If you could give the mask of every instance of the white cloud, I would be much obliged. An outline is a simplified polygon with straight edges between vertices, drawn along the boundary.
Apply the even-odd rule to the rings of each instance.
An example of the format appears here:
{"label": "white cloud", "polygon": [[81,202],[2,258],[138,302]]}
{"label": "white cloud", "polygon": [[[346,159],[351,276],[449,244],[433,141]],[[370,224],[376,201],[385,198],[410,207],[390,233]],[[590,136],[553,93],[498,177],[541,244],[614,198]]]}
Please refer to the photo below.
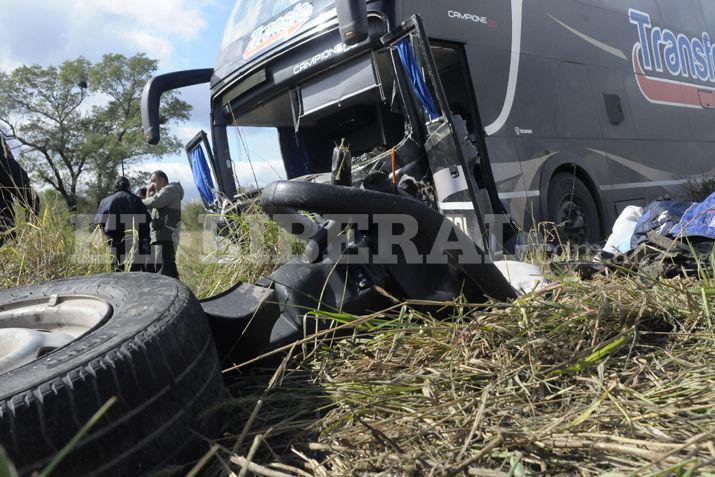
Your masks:
{"label": "white cloud", "polygon": [[[64,61],[83,56],[94,62],[99,61],[105,53],[118,53],[132,55],[141,52],[159,60],[161,71],[171,70],[186,60],[184,50],[207,32],[207,20],[211,11],[216,11],[215,0],[0,0],[2,7],[0,18],[0,71],[9,71],[22,65],[38,64],[43,66],[58,65]],[[182,98],[193,106],[191,123],[182,125],[172,131],[186,143],[200,129],[209,130],[209,85],[199,85],[181,90]],[[92,106],[104,104],[108,99],[100,95],[92,95],[81,108],[87,112]],[[205,67],[206,63],[192,64],[179,67]]]}
{"label": "white cloud", "polygon": [[[173,129],[173,133],[177,136],[182,143],[185,144],[192,139],[198,133],[201,128],[191,123],[186,124],[178,126]],[[207,132],[210,142],[210,133],[208,130]]]}
{"label": "white cloud", "polygon": [[[96,63],[107,52],[129,55],[144,52],[160,61],[159,72],[210,66],[219,50],[220,33],[234,0],[72,0],[0,0],[3,12],[0,16],[0,70],[9,71],[23,64],[55,65],[82,56]],[[255,185],[254,172],[261,186],[283,177],[284,171],[276,132],[268,128],[247,128],[243,138],[235,137],[235,128],[231,128],[229,143],[237,180],[242,186],[249,187]],[[182,98],[193,106],[192,119],[172,130],[184,143],[191,139],[201,128],[210,134],[210,96],[208,84],[184,88],[181,92]],[[160,160],[153,160],[131,167],[136,170],[164,170],[170,178],[181,182],[186,192],[186,200],[199,200],[199,194],[195,187],[189,165],[183,152]],[[92,98],[84,107],[105,103],[107,99],[99,96]],[[244,147],[249,150],[253,163],[253,170],[245,158]],[[257,3],[248,5],[254,16]],[[246,25],[246,17],[242,15],[240,25]]]}
{"label": "white cloud", "polygon": [[[191,126],[195,131],[187,138],[190,139],[199,130],[204,129],[208,134],[210,131],[210,89],[208,84],[200,84],[180,89],[182,99],[192,105],[191,120]],[[206,64],[192,65],[192,67],[202,67]]]}
{"label": "white cloud", "polygon": [[74,0],[75,11],[87,12],[89,16],[98,15],[111,15],[128,19],[139,28],[154,32],[159,35],[176,35],[185,39],[193,39],[199,31],[205,27],[206,23],[202,15],[202,7],[212,2],[208,1],[186,0],[125,0],[117,1],[95,0]]}
{"label": "white cloud", "polygon": [[119,36],[124,39],[135,45],[139,51],[145,52],[149,57],[165,59],[170,57],[173,51],[171,42],[168,39],[149,32],[136,29],[119,32]]}
{"label": "white cloud", "polygon": [[22,63],[16,59],[11,58],[11,56],[6,52],[0,53],[0,71],[9,71],[13,70],[22,65]]}
{"label": "white cloud", "polygon": [[255,186],[256,181],[253,175],[255,171],[255,177],[261,187],[271,182],[283,179],[285,175],[283,171],[284,167],[282,161],[278,160],[269,160],[267,161],[254,161],[250,164],[247,162],[234,162],[233,166],[235,175],[240,185],[246,188],[251,188]]}
{"label": "white cloud", "polygon": [[207,23],[203,13],[206,6],[212,4],[213,0],[47,0],[41,2],[22,0],[4,0],[0,17],[0,67],[6,70],[21,64],[53,64],[82,55],[96,62],[105,52],[118,52],[130,55],[142,51],[159,59],[163,66],[169,65],[176,41],[188,41],[197,37],[206,27]]}

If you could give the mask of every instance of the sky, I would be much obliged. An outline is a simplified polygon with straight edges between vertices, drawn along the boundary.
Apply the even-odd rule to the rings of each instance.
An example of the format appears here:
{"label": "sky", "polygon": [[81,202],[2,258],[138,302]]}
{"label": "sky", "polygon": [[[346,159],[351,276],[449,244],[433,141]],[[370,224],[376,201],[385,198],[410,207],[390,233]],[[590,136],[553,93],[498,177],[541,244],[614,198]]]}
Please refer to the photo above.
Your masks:
{"label": "sky", "polygon": [[[150,57],[160,60],[158,74],[177,70],[213,67],[218,54],[224,27],[233,7],[234,0],[0,0],[0,70],[8,72],[22,64],[57,65],[64,61],[83,56],[92,61],[99,61],[104,53],[121,53],[129,56],[143,51]],[[247,128],[244,133],[258,183],[264,184],[281,176],[283,168],[276,146],[276,134],[272,131]],[[181,89],[182,98],[193,106],[191,120],[174,128],[174,133],[185,143],[201,129],[209,132],[209,88],[207,84]],[[164,169],[172,180],[180,180],[186,192],[185,200],[198,200],[199,196],[192,179],[191,172],[185,155],[175,155],[158,159],[152,158],[136,167],[146,170]],[[255,183],[252,170],[244,154],[236,154],[238,139],[233,131],[229,136],[235,172],[241,185],[251,186]]]}

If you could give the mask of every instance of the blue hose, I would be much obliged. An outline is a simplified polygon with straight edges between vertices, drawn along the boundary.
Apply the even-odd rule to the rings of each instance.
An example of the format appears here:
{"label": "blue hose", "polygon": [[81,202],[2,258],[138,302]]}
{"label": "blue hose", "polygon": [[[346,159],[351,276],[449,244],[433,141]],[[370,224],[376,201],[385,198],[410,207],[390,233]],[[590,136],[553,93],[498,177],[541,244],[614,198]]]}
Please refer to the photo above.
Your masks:
{"label": "blue hose", "polygon": [[429,117],[430,120],[434,120],[440,116],[432,96],[425,82],[424,78],[418,65],[413,51],[407,37],[396,44],[396,48],[398,55],[405,70],[409,78],[414,92]]}

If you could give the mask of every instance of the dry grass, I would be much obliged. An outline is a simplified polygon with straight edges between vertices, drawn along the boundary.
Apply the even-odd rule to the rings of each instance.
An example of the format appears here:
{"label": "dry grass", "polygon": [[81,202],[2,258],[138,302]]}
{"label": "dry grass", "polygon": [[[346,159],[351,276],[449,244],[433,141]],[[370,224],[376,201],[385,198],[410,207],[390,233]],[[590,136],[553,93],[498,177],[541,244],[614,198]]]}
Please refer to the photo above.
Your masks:
{"label": "dry grass", "polygon": [[208,222],[220,218],[221,239],[216,239],[211,229],[207,227],[203,232],[183,232],[177,258],[177,262],[182,279],[194,292],[200,298],[208,297],[224,291],[238,282],[254,282],[270,274],[280,262],[292,253],[299,252],[301,247],[295,239],[264,215],[255,206],[240,214],[233,214],[220,217],[214,216],[203,217]]}
{"label": "dry grass", "polygon": [[235,401],[229,404],[235,426],[242,430],[259,399],[262,403],[253,423],[234,453],[235,437],[227,436],[218,454],[224,464],[238,473],[251,454],[252,473],[268,475],[274,470],[293,475],[493,475],[712,475],[715,470],[715,335],[710,316],[715,292],[711,284],[688,279],[652,280],[646,277],[609,277],[586,283],[568,275],[557,280],[544,292],[523,297],[510,306],[496,304],[489,308],[452,304],[453,320],[439,321],[405,303],[383,314],[362,320],[352,338],[331,343],[324,341],[306,357],[299,346],[272,388],[266,392],[264,380],[230,373]]}
{"label": "dry grass", "polygon": [[[210,232],[186,231],[182,233],[177,256],[177,263],[182,280],[190,287],[199,298],[210,296],[229,288],[238,281],[255,281],[273,271],[280,260],[283,249],[296,250],[296,241],[263,215],[251,209],[246,215],[227,216],[223,240],[216,241]],[[67,212],[57,207],[45,207],[40,216],[25,219],[20,214],[18,224],[13,230],[14,239],[8,238],[4,245],[0,246],[0,287],[6,288],[38,283],[59,278],[87,275],[111,271],[110,253],[101,231],[85,223],[78,227],[73,226],[73,220]]]}
{"label": "dry grass", "polygon": [[[310,337],[290,351],[285,360],[259,362],[265,369],[243,367],[224,374],[233,398],[222,406],[226,432],[203,463],[208,473],[248,475],[472,475],[495,476],[557,475],[715,475],[715,332],[712,311],[715,307],[715,282],[709,278],[664,280],[645,276],[610,276],[587,282],[568,275],[555,278],[547,289],[507,305],[473,306],[463,303],[427,304],[399,303],[379,314],[368,316],[332,315],[343,325],[355,328],[351,337],[331,341],[330,336]],[[76,253],[106,257],[99,235],[76,236],[62,215],[45,214],[39,222],[19,225],[18,240],[0,248],[0,286],[6,287],[107,270],[108,263],[76,261]],[[182,277],[200,297],[228,288],[238,280],[254,280],[275,267],[281,232],[254,213],[233,221],[231,232],[237,239],[256,229],[266,239],[264,247],[246,248],[247,240],[226,241],[217,249],[199,247],[197,237],[185,236],[178,260]],[[433,312],[441,307],[452,319],[437,321]]]}
{"label": "dry grass", "polygon": [[40,217],[33,217],[28,220],[21,219],[13,231],[16,238],[10,239],[0,248],[0,287],[6,288],[42,282],[65,277],[94,274],[111,270],[108,249],[104,243],[100,231],[75,231],[68,214],[56,208],[49,207],[44,209]]}

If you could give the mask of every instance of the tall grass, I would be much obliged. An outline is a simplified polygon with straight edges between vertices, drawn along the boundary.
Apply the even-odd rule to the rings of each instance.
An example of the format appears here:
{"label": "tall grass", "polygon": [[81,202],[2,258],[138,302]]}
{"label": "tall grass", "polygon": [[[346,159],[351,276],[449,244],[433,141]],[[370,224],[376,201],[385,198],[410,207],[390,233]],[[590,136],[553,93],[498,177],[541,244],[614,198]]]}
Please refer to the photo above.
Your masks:
{"label": "tall grass", "polygon": [[479,307],[457,302],[438,306],[450,310],[453,319],[437,321],[425,307],[403,302],[379,315],[343,318],[361,321],[351,338],[334,342],[324,337],[315,351],[303,356],[298,349],[276,381],[280,384],[264,394],[265,384],[251,375],[228,374],[236,398],[230,411],[240,430],[260,398],[264,403],[240,448],[233,452],[228,437],[218,457],[237,470],[248,465],[249,452],[255,473],[292,469],[293,475],[304,472],[314,475],[476,475],[493,476],[558,475],[712,475],[715,470],[715,334],[710,317],[715,290],[694,279],[663,280],[641,276],[602,277],[588,283],[570,275],[555,278],[546,290],[521,297],[512,304]]}
{"label": "tall grass", "polygon": [[59,278],[86,275],[110,271],[110,266],[108,250],[99,230],[76,230],[72,224],[70,215],[60,208],[46,206],[39,216],[25,218],[18,213],[18,223],[11,232],[14,232],[14,238],[8,238],[0,250],[0,287],[6,288],[38,283]]}
{"label": "tall grass", "polygon": [[[217,294],[240,282],[254,282],[270,274],[279,264],[302,251],[302,245],[254,206],[239,213],[232,213],[221,216],[209,215],[202,217],[204,225],[203,231],[183,232],[178,252],[177,262],[182,280],[190,287],[200,299]],[[218,238],[214,231],[218,230]]]}
{"label": "tall grass", "polygon": [[[711,310],[715,309],[714,277],[664,279],[636,273],[608,275],[586,282],[569,273],[551,277],[551,285],[508,304],[426,303],[395,302],[391,308],[365,317],[331,312],[338,326],[350,327],[352,334],[337,341],[333,335],[307,336],[304,342],[279,354],[284,364],[261,362],[225,370],[224,376],[232,396],[218,411],[224,416],[224,433],[198,467],[211,474],[264,475],[471,475],[496,476],[559,475],[595,476],[600,475],[715,476],[715,332]],[[296,246],[282,231],[259,213],[229,217],[224,232],[226,238],[215,243],[198,232],[184,234],[178,256],[181,278],[201,297],[217,293],[242,280],[253,281],[270,273],[282,259],[280,243]],[[105,247],[98,231],[77,235],[64,214],[47,211],[36,221],[23,222],[16,228],[17,239],[0,248],[0,286],[6,287],[110,270]],[[549,259],[537,249],[532,259],[547,267]],[[89,263],[76,257],[92,254],[100,259]],[[435,310],[450,318],[437,321]]]}
{"label": "tall grass", "polygon": [[[216,294],[241,281],[255,281],[273,271],[285,255],[286,248],[295,253],[300,253],[300,246],[293,238],[257,210],[251,209],[242,214],[234,214],[221,217],[222,238],[216,240],[210,228],[203,231],[187,230],[182,233],[177,252],[177,263],[182,280],[201,298]],[[77,220],[61,207],[46,206],[39,216],[24,218],[23,214],[18,214],[18,224],[8,233],[6,242],[0,249],[0,287],[6,288],[38,283],[54,279],[108,272],[112,270],[110,252],[101,230],[89,224],[76,225]],[[215,220],[219,217],[207,216],[206,221]]]}

